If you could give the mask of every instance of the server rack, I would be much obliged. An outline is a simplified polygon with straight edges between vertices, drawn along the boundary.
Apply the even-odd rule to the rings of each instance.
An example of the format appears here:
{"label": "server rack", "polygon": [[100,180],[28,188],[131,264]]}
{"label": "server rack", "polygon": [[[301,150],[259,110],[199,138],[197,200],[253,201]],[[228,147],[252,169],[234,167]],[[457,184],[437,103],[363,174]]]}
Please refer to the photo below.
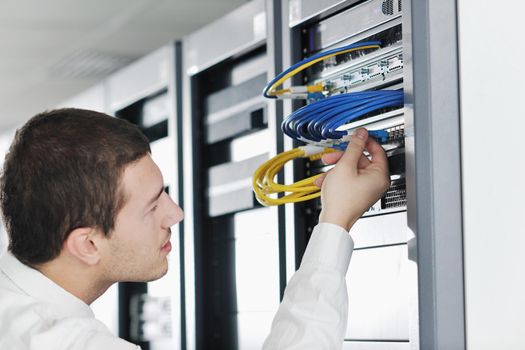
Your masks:
{"label": "server rack", "polygon": [[[184,39],[184,147],[186,234],[185,238],[186,268],[187,349],[260,349],[269,330],[272,318],[278,306],[282,281],[280,271],[284,269],[279,256],[284,237],[282,231],[282,210],[275,208],[262,208],[255,200],[251,187],[251,175],[259,164],[283,149],[276,136],[280,116],[279,105],[264,100],[261,92],[268,78],[281,69],[273,40],[275,24],[281,14],[271,1],[252,1],[228,15],[192,34]],[[225,33],[236,33],[226,37]]]}
{"label": "server rack", "polygon": [[[163,174],[165,188],[174,201],[182,205],[182,160],[178,156],[182,141],[181,132],[181,106],[180,102],[181,90],[180,68],[181,62],[181,45],[177,42],[161,48],[109,77],[105,83],[109,113],[138,125],[150,141],[152,157]],[[171,242],[173,249],[169,256],[169,269],[167,275],[158,281],[146,283],[125,282],[119,284],[119,336],[139,345],[144,349],[163,349],[184,348],[182,332],[184,328],[184,306],[183,251],[183,224],[179,223],[172,230]]]}
{"label": "server rack", "polygon": [[[405,105],[402,116],[404,139],[400,151],[388,152],[391,172],[401,177],[393,178],[390,193],[395,197],[385,198],[377,204],[357,222],[353,230],[356,246],[348,274],[350,307],[345,349],[412,349],[465,348],[464,320],[459,128],[455,0],[442,5],[432,1],[317,1],[289,0],[283,7],[283,17],[290,19],[283,29],[283,62],[286,67],[307,55],[338,45],[364,39],[381,27],[402,26],[403,79],[401,83],[405,93]],[[309,233],[318,209],[312,203],[286,208],[288,275],[297,267],[305,247]],[[293,168],[287,167],[287,182],[310,174],[316,164],[303,164]],[[377,89],[383,84],[396,88],[386,77],[381,82],[361,87]],[[297,108],[299,104],[290,102],[284,105],[285,116]],[[323,74],[309,72],[302,79],[323,79]],[[437,29],[438,21],[446,19],[446,30]],[[394,198],[394,207],[384,211],[384,204]],[[285,140],[285,150],[294,146],[290,140]]]}
{"label": "server rack", "polygon": [[[368,349],[385,348],[410,349],[409,298],[416,286],[416,275],[410,272],[407,252],[406,185],[404,139],[405,123],[403,109],[395,108],[351,123],[349,131],[363,125],[370,129],[386,129],[393,139],[386,146],[391,175],[391,186],[386,195],[358,220],[352,230],[355,248],[347,277],[349,296],[349,317],[344,349]],[[304,83],[323,82],[331,94],[383,89],[396,90],[403,87],[402,2],[392,1],[387,4],[381,0],[372,0],[359,3],[355,1],[344,2],[324,9],[312,9],[311,2],[289,1],[290,37],[283,51],[292,53],[288,61],[297,61],[313,54],[352,43],[377,40],[381,42],[381,49],[369,52],[362,52],[330,62],[323,62],[296,79]],[[299,264],[320,211],[320,200],[294,205],[292,217],[287,216],[290,229],[287,234],[295,237],[295,245],[287,247],[287,256],[295,253],[294,268]],[[293,169],[295,180],[309,176],[324,169],[318,162],[304,162]],[[302,104],[289,102],[286,110],[291,111]]]}

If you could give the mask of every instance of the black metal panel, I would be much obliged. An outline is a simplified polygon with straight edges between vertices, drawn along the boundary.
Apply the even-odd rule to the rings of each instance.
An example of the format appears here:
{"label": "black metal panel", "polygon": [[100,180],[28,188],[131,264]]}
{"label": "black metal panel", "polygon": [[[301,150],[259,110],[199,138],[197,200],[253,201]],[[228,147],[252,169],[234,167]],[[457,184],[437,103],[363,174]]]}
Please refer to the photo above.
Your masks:
{"label": "black metal panel", "polygon": [[144,350],[149,350],[149,342],[144,342],[137,338],[133,338],[132,334],[137,332],[132,332],[132,319],[130,307],[130,302],[133,297],[147,293],[147,284],[140,282],[120,282],[118,285],[118,315],[119,337],[138,345]]}
{"label": "black metal panel", "polygon": [[206,114],[209,115],[240,103],[251,98],[260,96],[263,89],[267,81],[267,75],[264,73],[237,85],[231,86],[209,95],[206,99]]}
{"label": "black metal panel", "polygon": [[[115,113],[118,118],[125,119],[134,124],[138,125],[151,143],[167,136],[168,136],[168,119],[169,115],[168,108],[168,95],[166,89],[152,96],[146,97],[120,110]],[[160,105],[160,108],[152,108],[153,112],[148,110],[148,104],[155,100],[156,105]]]}
{"label": "black metal panel", "polygon": [[202,237],[201,254],[199,254],[203,266],[202,305],[204,312],[202,320],[202,337],[197,348],[206,349],[215,349],[222,350],[237,349],[236,289],[235,280],[235,252],[232,217],[224,216],[209,222],[206,234]]}
{"label": "black metal panel", "polygon": [[242,161],[225,163],[211,168],[209,170],[209,185],[210,187],[222,185],[245,179],[251,179],[253,172],[257,167],[268,159],[268,154],[264,154],[246,159]]}
{"label": "black metal panel", "polygon": [[[237,289],[235,269],[235,235],[234,216],[237,212],[253,208],[257,205],[250,185],[242,186],[247,183],[256,167],[266,160],[268,156],[250,158],[239,162],[233,161],[232,155],[233,143],[241,136],[249,134],[267,127],[267,105],[256,98],[261,92],[267,74],[257,74],[254,78],[238,83],[232,78],[234,69],[265,54],[265,47],[261,46],[238,57],[231,57],[191,77],[192,163],[194,171],[193,190],[193,216],[195,267],[195,349],[223,349],[234,350],[238,348]],[[236,110],[236,106],[252,98],[256,103],[246,105],[246,109]],[[214,123],[214,116],[217,112],[223,115]],[[236,181],[241,183],[241,187],[236,187]]]}
{"label": "black metal panel", "polygon": [[234,114],[214,123],[209,123],[206,132],[206,139],[207,143],[213,143],[235,137],[240,137],[267,127],[268,121],[265,105],[259,105]]}

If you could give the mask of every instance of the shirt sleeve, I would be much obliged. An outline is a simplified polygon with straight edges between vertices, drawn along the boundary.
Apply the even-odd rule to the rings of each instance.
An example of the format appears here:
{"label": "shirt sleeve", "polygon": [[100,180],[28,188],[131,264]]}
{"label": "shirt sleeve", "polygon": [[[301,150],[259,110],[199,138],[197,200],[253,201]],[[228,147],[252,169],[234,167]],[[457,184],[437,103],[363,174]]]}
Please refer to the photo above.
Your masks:
{"label": "shirt sleeve", "polygon": [[328,223],[320,223],[315,227],[302,260],[301,266],[291,278],[286,288],[282,302],[273,321],[271,331],[263,346],[263,350],[296,350],[315,349],[337,350],[342,348],[348,315],[348,299],[345,275],[347,271],[354,244],[348,232],[339,226]]}

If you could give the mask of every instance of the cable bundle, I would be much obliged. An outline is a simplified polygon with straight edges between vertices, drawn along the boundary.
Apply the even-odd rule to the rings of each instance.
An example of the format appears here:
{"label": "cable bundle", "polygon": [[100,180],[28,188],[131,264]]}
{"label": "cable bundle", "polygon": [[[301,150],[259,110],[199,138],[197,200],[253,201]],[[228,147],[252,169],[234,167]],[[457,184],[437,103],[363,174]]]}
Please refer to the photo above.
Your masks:
{"label": "cable bundle", "polygon": [[[277,90],[278,86],[291,77],[316,63],[328,58],[360,50],[381,48],[379,41],[357,43],[317,54],[295,64],[281,73],[266,85],[263,91],[263,95],[268,98],[298,97],[307,98],[315,94],[320,100],[309,104],[293,112],[281,125],[283,131],[286,135],[309,144],[277,155],[260,166],[253,175],[252,181],[253,189],[259,202],[265,206],[306,201],[320,196],[320,188],[313,183],[321,174],[304,179],[289,185],[279,184],[274,181],[275,177],[287,162],[299,158],[308,158],[312,161],[320,159],[323,154],[333,152],[337,149],[345,150],[348,144],[347,131],[336,130],[341,126],[368,114],[384,108],[403,106],[403,90],[388,90],[357,92],[324,98],[326,93],[323,83],[309,86],[295,86],[285,89]],[[386,142],[389,134],[384,130],[373,130],[368,133],[380,142]],[[282,197],[278,197],[280,193],[284,193]]]}
{"label": "cable bundle", "polygon": [[[313,183],[321,174],[313,176],[289,185],[282,185],[275,182],[274,179],[277,174],[284,166],[288,161],[300,158],[308,158],[312,161],[320,159],[323,154],[334,152],[332,149],[306,145],[279,154],[266,162],[257,169],[254,174],[252,180],[252,185],[257,198],[260,203],[267,206],[304,201],[315,198],[320,197],[320,188]],[[279,198],[273,198],[269,195],[281,193],[286,192],[289,193]]]}
{"label": "cable bundle", "polygon": [[[402,107],[404,103],[403,90],[380,90],[378,91],[367,91],[344,94],[337,95],[311,103],[293,112],[281,125],[283,132],[290,137],[302,141],[310,143],[338,140],[346,136],[348,132],[336,130],[341,126],[353,121],[360,117],[384,108],[393,107]],[[380,130],[375,131],[371,131],[370,135],[384,142],[388,137],[386,131]]]}
{"label": "cable bundle", "polygon": [[323,91],[323,86],[319,84],[315,85],[300,87],[294,87],[287,89],[276,90],[276,88],[284,83],[288,79],[307,68],[325,59],[352,52],[368,49],[377,49],[381,47],[379,41],[366,42],[356,43],[316,54],[301,61],[293,65],[278,75],[266,85],[263,91],[263,96],[269,98],[274,98],[290,96],[296,92],[303,93],[313,93]]}

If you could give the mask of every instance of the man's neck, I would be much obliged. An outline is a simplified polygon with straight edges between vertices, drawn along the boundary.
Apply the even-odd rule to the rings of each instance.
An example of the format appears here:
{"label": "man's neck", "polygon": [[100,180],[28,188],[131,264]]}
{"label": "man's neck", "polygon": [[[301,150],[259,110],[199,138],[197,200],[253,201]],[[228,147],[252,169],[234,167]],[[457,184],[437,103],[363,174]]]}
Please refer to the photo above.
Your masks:
{"label": "man's neck", "polygon": [[89,305],[104,293],[113,283],[108,281],[104,281],[100,278],[100,274],[96,267],[84,265],[81,262],[69,257],[60,256],[51,261],[34,267],[52,281],[64,289]]}

